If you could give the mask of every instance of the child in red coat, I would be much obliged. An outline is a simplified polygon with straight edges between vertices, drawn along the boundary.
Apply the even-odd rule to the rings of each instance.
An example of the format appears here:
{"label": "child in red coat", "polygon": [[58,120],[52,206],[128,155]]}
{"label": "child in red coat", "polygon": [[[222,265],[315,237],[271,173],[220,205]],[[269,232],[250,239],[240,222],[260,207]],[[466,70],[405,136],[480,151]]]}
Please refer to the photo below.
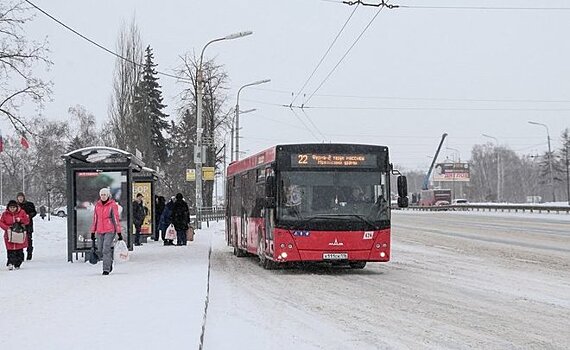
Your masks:
{"label": "child in red coat", "polygon": [[14,268],[19,269],[24,259],[23,249],[27,247],[27,236],[25,233],[23,243],[14,243],[9,241],[9,236],[15,223],[18,223],[22,225],[29,225],[29,218],[25,211],[20,208],[15,200],[10,200],[5,211],[3,213],[0,218],[0,226],[4,231],[4,240],[7,251],[7,266],[9,270],[13,270]]}

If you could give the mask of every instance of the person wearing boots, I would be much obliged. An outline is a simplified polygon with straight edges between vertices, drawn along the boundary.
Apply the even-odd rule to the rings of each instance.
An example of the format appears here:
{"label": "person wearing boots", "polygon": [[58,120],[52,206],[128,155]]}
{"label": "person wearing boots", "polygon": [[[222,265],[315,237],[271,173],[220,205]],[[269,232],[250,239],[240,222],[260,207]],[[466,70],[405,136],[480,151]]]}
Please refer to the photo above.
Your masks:
{"label": "person wearing boots", "polygon": [[187,245],[187,231],[189,227],[190,218],[189,213],[189,208],[183,197],[182,193],[177,193],[175,197],[176,199],[173,206],[172,213],[172,223],[176,229],[177,235],[177,245],[181,246],[183,245]]}
{"label": "person wearing boots", "polygon": [[33,219],[37,214],[37,212],[34,203],[26,200],[25,194],[22,191],[17,194],[16,200],[18,204],[25,212],[29,218],[29,224],[27,224],[26,229],[28,241],[27,249],[27,253],[26,260],[31,260],[34,247],[33,246],[33,233],[34,229],[33,224]]}
{"label": "person wearing boots", "polygon": [[103,275],[109,275],[112,270],[113,256],[113,246],[116,233],[118,236],[118,240],[123,240],[121,232],[121,226],[119,216],[119,209],[118,205],[111,197],[110,188],[103,188],[99,191],[100,199],[96,202],[94,212],[93,221],[90,232],[92,240],[95,240],[97,245],[97,252],[99,256],[103,261]]}
{"label": "person wearing boots", "polygon": [[135,237],[134,246],[140,246],[142,245],[140,241],[142,225],[146,216],[145,209],[143,203],[143,196],[141,193],[137,193],[135,201],[132,202],[133,208],[133,223],[135,227]]}
{"label": "person wearing boots", "polygon": [[23,229],[29,224],[29,218],[25,211],[21,208],[15,200],[10,200],[8,203],[7,208],[0,217],[0,227],[5,231],[4,236],[4,240],[7,251],[7,264],[8,270],[19,269],[24,259],[23,249],[28,246],[28,236],[24,233],[23,242],[13,242],[11,238],[12,229],[16,230],[16,225]]}
{"label": "person wearing boots", "polygon": [[172,222],[172,212],[174,204],[175,197],[172,197],[165,206],[160,219],[159,223],[159,227],[161,232],[161,237],[164,243],[164,246],[169,246],[173,245],[173,240],[166,239],[166,232],[168,228]]}

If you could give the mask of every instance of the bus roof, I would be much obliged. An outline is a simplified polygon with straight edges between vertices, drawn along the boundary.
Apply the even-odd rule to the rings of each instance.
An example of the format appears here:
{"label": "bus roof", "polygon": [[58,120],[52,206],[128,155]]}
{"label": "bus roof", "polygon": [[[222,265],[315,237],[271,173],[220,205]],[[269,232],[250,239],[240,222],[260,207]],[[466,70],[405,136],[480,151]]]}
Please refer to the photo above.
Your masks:
{"label": "bus roof", "polygon": [[305,144],[287,144],[277,145],[257,153],[241,160],[232,162],[228,167],[227,172],[227,176],[231,176],[252,169],[259,167],[261,165],[270,164],[276,160],[276,155],[278,150],[294,151],[298,150],[298,151],[310,149],[324,151],[325,149],[330,152],[346,151],[346,147],[353,147],[361,151],[366,149],[369,150],[373,149],[388,152],[388,146],[357,144],[323,143],[307,143]]}

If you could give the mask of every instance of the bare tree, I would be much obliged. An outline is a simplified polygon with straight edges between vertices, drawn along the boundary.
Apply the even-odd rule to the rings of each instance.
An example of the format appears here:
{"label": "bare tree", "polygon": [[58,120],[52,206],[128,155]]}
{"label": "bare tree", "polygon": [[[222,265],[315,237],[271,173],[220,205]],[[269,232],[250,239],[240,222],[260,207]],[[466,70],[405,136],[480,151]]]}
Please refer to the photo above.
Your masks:
{"label": "bare tree", "polygon": [[129,132],[134,129],[135,121],[133,115],[132,106],[134,99],[136,86],[137,86],[141,75],[144,51],[139,30],[134,20],[128,26],[124,24],[118,36],[117,47],[117,52],[127,60],[117,58],[114,73],[113,90],[110,105],[108,110],[112,129],[111,128],[114,144],[116,147],[134,152],[135,144],[132,136]]}
{"label": "bare tree", "polygon": [[38,64],[43,64],[47,70],[52,63],[47,59],[47,41],[39,42],[29,40],[25,35],[24,28],[27,22],[31,21],[33,17],[29,14],[30,8],[24,5],[23,1],[9,1],[0,1],[0,115],[5,116],[19,133],[30,132],[26,121],[20,114],[20,107],[26,102],[32,101],[39,109],[50,93],[50,84],[35,76],[34,70]]}
{"label": "bare tree", "polygon": [[[227,86],[229,79],[222,65],[217,64],[213,59],[202,62],[202,68],[204,80],[203,117],[203,144],[207,147],[206,160],[203,166],[212,167],[218,167],[223,160],[218,152],[223,146],[223,141],[219,137],[230,126],[231,113],[227,106]],[[193,53],[184,56],[182,66],[177,73],[187,86],[181,93],[181,105],[179,112],[182,117],[177,131],[174,138],[174,148],[183,148],[192,150],[186,154],[187,159],[175,159],[174,162],[180,162],[188,168],[195,168],[192,155],[195,143],[196,131],[196,99],[197,93],[196,74],[199,63],[199,58]],[[206,181],[203,187],[204,206],[212,206],[212,200],[214,185],[212,181]],[[175,149],[174,154],[180,154]]]}

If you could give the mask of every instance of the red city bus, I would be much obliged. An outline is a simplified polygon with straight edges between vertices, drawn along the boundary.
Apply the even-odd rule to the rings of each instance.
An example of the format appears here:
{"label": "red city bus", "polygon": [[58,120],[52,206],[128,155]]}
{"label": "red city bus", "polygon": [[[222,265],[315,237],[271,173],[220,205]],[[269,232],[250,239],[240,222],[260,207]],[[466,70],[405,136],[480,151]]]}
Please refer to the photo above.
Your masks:
{"label": "red city bus", "polygon": [[[348,265],[353,268],[364,268],[367,262],[386,262],[390,260],[390,173],[398,174],[389,163],[388,148],[384,146],[343,144],[293,144],[276,146],[231,164],[227,171],[226,204],[226,237],[236,256],[257,255],[262,266],[269,269],[291,262],[326,262]],[[407,206],[406,177],[398,176],[399,206]]]}

